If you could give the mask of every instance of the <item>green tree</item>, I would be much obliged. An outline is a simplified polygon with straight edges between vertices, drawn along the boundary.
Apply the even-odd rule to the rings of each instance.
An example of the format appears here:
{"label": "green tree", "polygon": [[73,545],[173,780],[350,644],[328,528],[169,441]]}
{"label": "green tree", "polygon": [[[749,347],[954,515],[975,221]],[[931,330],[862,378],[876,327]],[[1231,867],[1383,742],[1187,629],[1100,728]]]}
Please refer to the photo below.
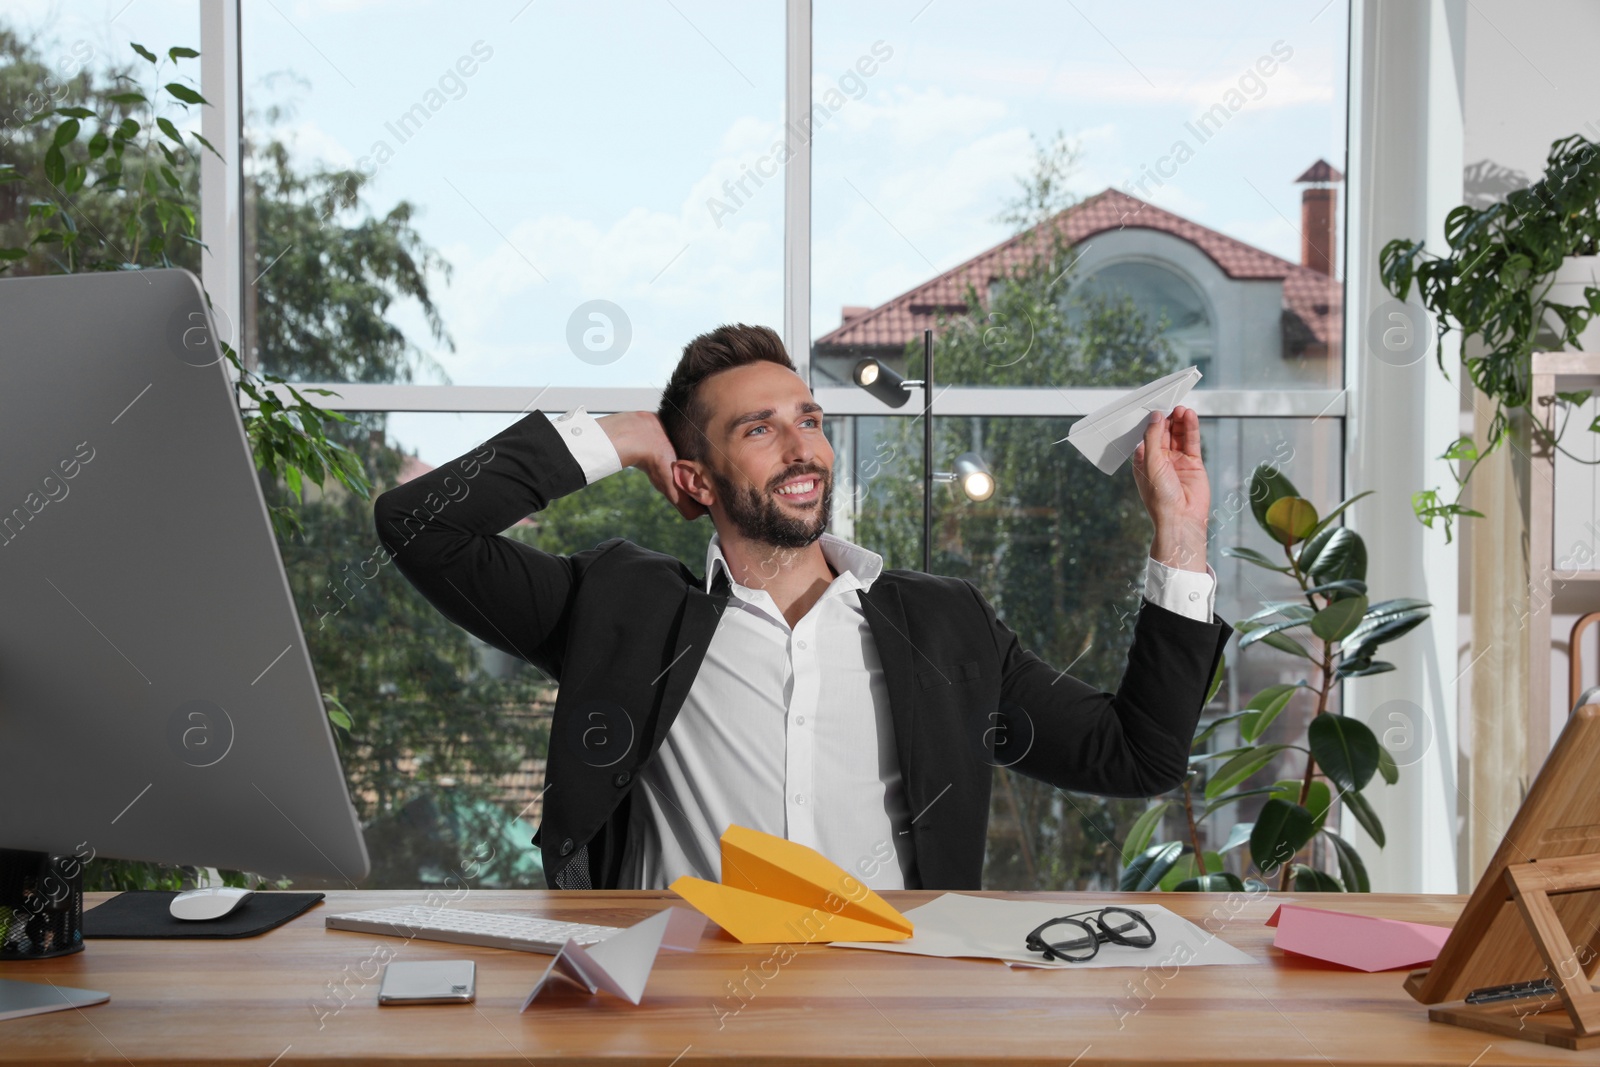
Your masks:
{"label": "green tree", "polygon": [[248,289],[244,351],[249,361],[292,380],[375,383],[409,382],[424,368],[448,383],[447,374],[388,318],[396,305],[410,300],[422,311],[433,341],[454,352],[454,344],[433,300],[432,285],[450,280],[450,265],[424,241],[413,225],[416,207],[403,199],[379,218],[361,210],[372,179],[358,170],[316,168],[302,174],[294,169],[287,146],[271,138],[258,146],[250,145],[250,166],[246,183],[246,208],[254,264]]}

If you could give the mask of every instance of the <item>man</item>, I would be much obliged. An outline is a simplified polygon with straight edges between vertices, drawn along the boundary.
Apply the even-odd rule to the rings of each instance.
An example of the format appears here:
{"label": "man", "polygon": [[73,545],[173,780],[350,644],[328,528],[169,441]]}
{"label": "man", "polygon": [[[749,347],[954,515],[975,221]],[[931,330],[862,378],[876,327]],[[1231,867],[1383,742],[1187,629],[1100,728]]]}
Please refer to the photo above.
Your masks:
{"label": "man", "polygon": [[[1001,764],[1061,787],[1120,797],[1157,795],[1181,782],[1205,695],[1231,628],[1213,615],[1215,576],[1205,561],[1209,491],[1193,409],[1153,416],[1133,459],[1140,495],[1154,523],[1154,539],[1127,669],[1116,694],[1103,693],[1028,653],[970,581],[882,568],[881,556],[827,533],[835,461],[818,406],[772,329],[733,324],[690,341],[655,413],[529,415],[468,455],[381,495],[375,505],[376,530],[401,571],[444,615],[497,648],[526,659],[560,682],[550,739],[540,844],[548,883],[561,888],[663,888],[681,874],[720,878],[719,836],[733,823],[807,843],[875,888],[980,889],[992,766]],[[708,513],[715,528],[702,577],[678,560],[617,538],[567,557],[497,535],[518,520],[624,466],[638,467],[688,520]]]}

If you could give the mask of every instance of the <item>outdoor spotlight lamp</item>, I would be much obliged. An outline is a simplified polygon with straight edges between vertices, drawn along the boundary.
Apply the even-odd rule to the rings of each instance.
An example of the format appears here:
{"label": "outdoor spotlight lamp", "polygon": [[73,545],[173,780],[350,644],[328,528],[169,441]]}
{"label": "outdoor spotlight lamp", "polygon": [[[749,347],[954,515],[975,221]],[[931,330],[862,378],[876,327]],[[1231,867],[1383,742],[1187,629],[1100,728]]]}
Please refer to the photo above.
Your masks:
{"label": "outdoor spotlight lamp", "polygon": [[916,381],[906,381],[890,367],[872,358],[866,358],[859,361],[854,368],[853,376],[855,383],[887,405],[896,408],[904,406],[909,398],[911,388],[922,384]]}
{"label": "outdoor spotlight lamp", "polygon": [[958,457],[953,472],[935,472],[932,461],[933,371],[933,332],[927,329],[924,333],[924,380],[907,380],[878,360],[870,357],[859,360],[851,373],[854,383],[890,407],[904,407],[912,388],[921,387],[924,396],[923,450],[924,491],[923,496],[923,571],[931,574],[932,515],[930,510],[934,482],[958,482],[967,497],[976,503],[989,499],[995,491],[996,483],[984,460],[975,452],[964,453]]}
{"label": "outdoor spotlight lamp", "polygon": [[970,451],[960,455],[956,460],[954,472],[936,472],[933,479],[937,482],[956,482],[970,501],[979,502],[989,499],[994,493],[996,486],[995,480],[986,463],[979,454]]}

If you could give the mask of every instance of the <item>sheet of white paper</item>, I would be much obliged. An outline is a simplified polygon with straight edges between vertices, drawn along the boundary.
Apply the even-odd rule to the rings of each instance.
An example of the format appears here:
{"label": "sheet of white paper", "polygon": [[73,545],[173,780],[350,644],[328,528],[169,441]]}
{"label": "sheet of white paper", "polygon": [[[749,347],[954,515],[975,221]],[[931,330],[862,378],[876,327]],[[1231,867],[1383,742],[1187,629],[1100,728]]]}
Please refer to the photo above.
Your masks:
{"label": "sheet of white paper", "polygon": [[916,931],[910,939],[893,942],[832,942],[833,946],[944,957],[973,957],[1005,961],[1012,965],[1073,968],[1175,966],[1250,964],[1260,962],[1207,931],[1159,905],[1141,903],[1133,907],[1147,918],[1156,934],[1156,944],[1146,949],[1105,943],[1091,960],[1083,962],[1044,961],[1041,955],[1025,949],[1026,934],[1052,918],[1105,906],[1094,902],[1016,901],[948,892],[925,905],[904,912]]}
{"label": "sheet of white paper", "polygon": [[1070,428],[1068,436],[1054,443],[1070,442],[1104,473],[1113,474],[1131,455],[1143,436],[1151,411],[1160,411],[1164,418],[1186,396],[1202,376],[1198,368],[1192,367],[1163,377],[1117,399],[1079,420]]}

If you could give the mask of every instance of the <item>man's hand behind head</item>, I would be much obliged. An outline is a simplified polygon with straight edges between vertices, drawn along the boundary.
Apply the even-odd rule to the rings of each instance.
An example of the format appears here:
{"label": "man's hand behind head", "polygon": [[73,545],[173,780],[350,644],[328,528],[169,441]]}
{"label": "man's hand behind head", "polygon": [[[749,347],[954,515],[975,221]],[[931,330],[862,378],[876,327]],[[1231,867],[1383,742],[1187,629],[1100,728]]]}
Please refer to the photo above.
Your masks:
{"label": "man's hand behind head", "polygon": [[634,467],[645,472],[653,485],[688,521],[707,514],[707,508],[681,490],[674,481],[671,465],[678,459],[656,413],[646,411],[613,413],[597,420],[613,444],[623,467]]}

